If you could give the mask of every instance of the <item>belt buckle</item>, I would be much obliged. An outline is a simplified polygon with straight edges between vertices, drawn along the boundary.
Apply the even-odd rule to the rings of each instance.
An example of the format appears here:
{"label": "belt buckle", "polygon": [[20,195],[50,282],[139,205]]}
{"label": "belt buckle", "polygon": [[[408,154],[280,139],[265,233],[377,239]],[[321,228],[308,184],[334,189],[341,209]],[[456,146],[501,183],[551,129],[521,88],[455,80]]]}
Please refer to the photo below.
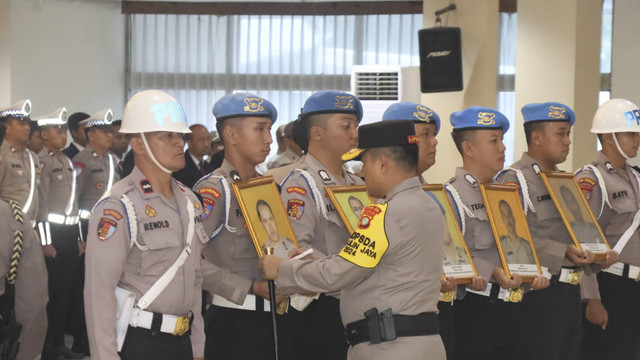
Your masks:
{"label": "belt buckle", "polygon": [[180,336],[184,336],[182,335],[186,334],[189,329],[190,323],[190,317],[188,316],[181,316],[176,319],[176,325],[174,330],[173,335]]}
{"label": "belt buckle", "polygon": [[569,280],[569,284],[574,285],[578,285],[582,281],[583,277],[584,274],[582,270],[574,270],[571,274]]}
{"label": "belt buckle", "polygon": [[517,303],[522,301],[523,296],[523,292],[522,288],[518,288],[516,289],[511,289],[509,295],[509,302]]}
{"label": "belt buckle", "polygon": [[[456,291],[450,291],[452,292],[441,293],[440,296],[440,301],[446,302],[450,302],[454,301],[456,295]],[[638,281],[640,281],[639,279]],[[640,275],[639,276],[640,278]]]}

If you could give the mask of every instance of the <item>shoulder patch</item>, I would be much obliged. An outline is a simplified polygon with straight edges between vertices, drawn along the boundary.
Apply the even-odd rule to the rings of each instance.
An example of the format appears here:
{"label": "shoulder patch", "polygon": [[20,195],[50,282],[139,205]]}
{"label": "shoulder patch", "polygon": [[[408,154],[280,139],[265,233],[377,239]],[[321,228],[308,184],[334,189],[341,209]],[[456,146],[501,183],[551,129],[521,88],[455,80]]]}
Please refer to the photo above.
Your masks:
{"label": "shoulder patch", "polygon": [[116,220],[120,220],[123,216],[117,211],[113,209],[104,209],[103,211],[103,215],[107,216],[111,216],[115,218]]}
{"label": "shoulder patch", "polygon": [[216,190],[212,188],[208,187],[206,187],[198,189],[198,193],[202,195],[209,194],[215,199],[217,199],[220,197],[220,193]]}
{"label": "shoulder patch", "polygon": [[596,184],[596,182],[590,178],[584,177],[586,178],[582,178],[578,179],[578,184],[584,196],[587,201],[590,201],[592,196],[593,188]]}
{"label": "shoulder patch", "polygon": [[306,195],[307,191],[306,189],[300,187],[294,186],[286,188],[286,192],[289,193],[295,192],[301,195]]}
{"label": "shoulder patch", "polygon": [[385,223],[385,215],[387,210],[388,204],[371,204],[366,207],[358,224],[358,228],[352,233],[347,244],[338,255],[344,259],[358,266],[365,268],[373,268],[377,266],[381,258],[387,250],[389,245],[389,241],[386,234]]}
{"label": "shoulder patch", "polygon": [[290,218],[296,220],[300,220],[302,217],[304,213],[305,203],[303,200],[297,199],[289,199],[287,203],[287,213]]}
{"label": "shoulder patch", "polygon": [[99,222],[97,229],[97,236],[100,241],[104,241],[111,237],[114,234],[117,227],[117,222],[113,220],[108,218],[102,217]]}

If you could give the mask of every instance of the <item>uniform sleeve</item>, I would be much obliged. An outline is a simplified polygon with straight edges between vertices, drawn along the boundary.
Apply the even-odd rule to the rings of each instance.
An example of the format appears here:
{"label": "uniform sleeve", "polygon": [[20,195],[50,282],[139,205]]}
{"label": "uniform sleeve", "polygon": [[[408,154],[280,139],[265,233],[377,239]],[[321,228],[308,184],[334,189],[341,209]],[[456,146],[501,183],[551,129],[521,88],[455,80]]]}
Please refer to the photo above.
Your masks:
{"label": "uniform sleeve", "polygon": [[48,214],[50,213],[49,206],[48,198],[50,186],[52,178],[51,177],[52,175],[50,165],[43,162],[44,166],[41,171],[40,178],[40,182],[38,186],[39,198],[39,206],[37,214],[37,221],[39,222],[48,221]]}
{"label": "uniform sleeve", "polygon": [[281,263],[278,270],[277,285],[280,292],[284,295],[290,295],[307,292],[326,293],[335,292],[369,275],[375,268],[369,269],[358,266],[348,261],[337,255],[331,257],[313,261],[309,260],[304,261],[300,260],[288,260]]}
{"label": "uniform sleeve", "polygon": [[592,171],[588,169],[584,169],[576,174],[575,177],[583,196],[586,200],[592,212],[597,218],[600,213],[601,206],[602,200],[602,192],[597,180]]}
{"label": "uniform sleeve", "polygon": [[322,214],[318,212],[317,206],[308,183],[299,173],[293,173],[281,184],[281,196],[299,246],[305,248],[314,248],[313,256],[315,259],[326,257],[325,254],[314,247],[314,238],[317,231],[316,227]]}
{"label": "uniform sleeve", "polygon": [[[193,190],[202,197],[204,207],[203,210],[203,225],[207,235],[210,239],[217,235],[217,231],[219,231],[220,227],[225,225],[226,215],[226,200],[227,202],[225,191],[220,178],[215,177],[211,177],[195,185]],[[231,190],[229,185],[229,191]]]}
{"label": "uniform sleeve", "polygon": [[251,286],[251,280],[239,275],[230,272],[228,269],[219,267],[211,262],[206,260],[201,262],[201,267],[203,278],[202,288],[206,290],[221,296],[239,305],[243,303]]}
{"label": "uniform sleeve", "polygon": [[[21,323],[23,327],[20,336],[21,346],[17,359],[33,359],[41,353],[44,343],[47,325],[46,305],[48,301],[48,277],[40,244],[30,224],[29,218],[25,216],[23,231],[23,246],[15,288],[15,308],[17,321]],[[10,238],[13,242],[13,233]]]}
{"label": "uniform sleeve", "polygon": [[[77,154],[73,159],[72,163],[75,170],[77,174],[76,179],[76,193],[79,200],[83,192],[86,181],[87,172],[83,170],[85,170],[85,165],[81,158]],[[78,209],[81,210],[86,210],[90,211],[92,209]]]}
{"label": "uniform sleeve", "polygon": [[[202,291],[203,275],[201,269],[201,256],[202,244],[198,242],[197,249],[189,256],[195,256],[195,284],[194,299],[191,311],[194,317],[190,335],[192,346],[193,357],[204,357],[205,340],[204,327],[204,321],[202,315],[202,297],[201,295]],[[198,239],[197,234],[194,240]]]}
{"label": "uniform sleeve", "polygon": [[114,200],[108,200],[98,205],[89,219],[85,265],[85,285],[84,292],[86,323],[92,357],[102,360],[118,360],[116,334],[116,316],[117,306],[115,294],[115,290],[124,269],[129,248],[129,236],[127,228],[126,217],[122,216],[118,219],[104,214],[106,210],[113,210],[120,214],[125,214],[123,206]]}

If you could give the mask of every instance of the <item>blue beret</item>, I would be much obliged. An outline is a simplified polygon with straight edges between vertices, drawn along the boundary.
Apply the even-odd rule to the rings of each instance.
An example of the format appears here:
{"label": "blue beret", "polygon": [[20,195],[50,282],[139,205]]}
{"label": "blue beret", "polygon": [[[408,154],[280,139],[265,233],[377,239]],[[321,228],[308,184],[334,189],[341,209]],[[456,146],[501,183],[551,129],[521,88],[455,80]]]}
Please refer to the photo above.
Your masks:
{"label": "blue beret", "polygon": [[436,136],[440,128],[440,119],[437,113],[428,107],[414,102],[401,102],[393,104],[387,108],[383,115],[382,119],[383,121],[394,120],[409,120],[415,123],[433,123],[436,127]]}
{"label": "blue beret", "polygon": [[355,114],[359,123],[362,119],[363,113],[362,105],[359,99],[354,95],[343,92],[332,90],[327,91],[318,91],[312,94],[305,102],[301,112],[302,117],[305,118],[310,115],[325,113],[348,113]]}
{"label": "blue beret", "polygon": [[450,121],[454,130],[469,129],[502,129],[503,133],[507,132],[510,126],[509,121],[505,115],[495,109],[476,106],[472,106],[462,111],[458,111],[451,114]]}
{"label": "blue beret", "polygon": [[272,103],[265,99],[256,95],[248,93],[236,93],[226,95],[219,99],[214,105],[212,111],[213,115],[216,117],[216,121],[222,121],[229,118],[246,117],[269,117],[273,123],[277,118],[277,111],[275,107]]}
{"label": "blue beret", "polygon": [[548,102],[544,103],[533,103],[525,105],[521,110],[524,118],[524,123],[539,121],[568,121],[571,126],[575,123],[575,113],[571,108],[561,103],[555,102]]}

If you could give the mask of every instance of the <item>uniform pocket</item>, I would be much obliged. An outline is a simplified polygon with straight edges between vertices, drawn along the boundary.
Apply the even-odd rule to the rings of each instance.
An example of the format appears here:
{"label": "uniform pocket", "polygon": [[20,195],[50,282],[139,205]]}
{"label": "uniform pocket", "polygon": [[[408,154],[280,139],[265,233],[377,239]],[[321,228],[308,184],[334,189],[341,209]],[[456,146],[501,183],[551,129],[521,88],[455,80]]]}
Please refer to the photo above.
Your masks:
{"label": "uniform pocket", "polygon": [[173,231],[168,230],[160,231],[149,231],[141,234],[144,245],[147,246],[148,250],[142,251],[141,272],[142,275],[162,275],[176,260],[183,248],[183,244]]}

